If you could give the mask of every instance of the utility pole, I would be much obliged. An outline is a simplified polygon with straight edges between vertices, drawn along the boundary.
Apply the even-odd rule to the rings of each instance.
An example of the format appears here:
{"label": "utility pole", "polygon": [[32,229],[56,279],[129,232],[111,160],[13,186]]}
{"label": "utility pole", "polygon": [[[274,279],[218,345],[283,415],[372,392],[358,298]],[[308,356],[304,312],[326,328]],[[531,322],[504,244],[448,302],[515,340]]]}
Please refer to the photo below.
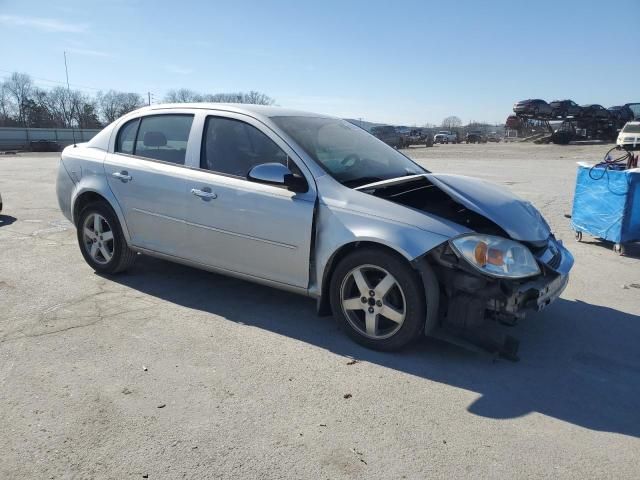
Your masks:
{"label": "utility pole", "polygon": [[65,69],[67,88],[67,92],[71,108],[71,112],[70,125],[72,129],[73,142],[74,148],[76,147],[75,130],[73,126],[73,102],[71,98],[71,94],[69,80],[68,72],[67,61],[66,51],[63,51],[64,59]]}
{"label": "utility pole", "polygon": [[147,92],[148,94],[148,104],[150,107],[151,103],[151,92]]}

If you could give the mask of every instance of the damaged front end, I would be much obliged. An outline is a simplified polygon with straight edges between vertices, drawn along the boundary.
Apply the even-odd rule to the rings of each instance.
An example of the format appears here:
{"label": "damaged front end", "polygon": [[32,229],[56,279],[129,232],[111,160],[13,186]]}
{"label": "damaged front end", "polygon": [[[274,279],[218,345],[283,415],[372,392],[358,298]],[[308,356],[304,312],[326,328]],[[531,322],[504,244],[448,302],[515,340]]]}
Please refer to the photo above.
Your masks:
{"label": "damaged front end", "polygon": [[[463,327],[480,325],[487,316],[510,325],[514,324],[528,312],[541,311],[562,293],[568,281],[568,274],[573,262],[571,254],[551,236],[548,241],[549,247],[537,257],[541,271],[537,276],[526,278],[499,278],[480,273],[459,256],[448,242],[433,250],[427,255],[439,278],[442,292],[448,297],[441,305],[449,305],[445,312],[447,322]],[[553,262],[546,263],[542,260],[548,250],[554,250],[558,253],[552,257]]]}
{"label": "damaged front end", "polygon": [[416,261],[415,265],[424,275],[424,270],[433,269],[438,281],[439,298],[436,318],[428,318],[425,333],[441,337],[442,332],[449,333],[512,359],[517,358],[518,341],[511,337],[491,332],[493,324],[514,325],[528,313],[542,310],[558,297],[567,285],[569,272],[573,264],[573,257],[552,234],[546,221],[531,204],[520,199],[507,190],[480,180],[459,176],[428,174],[398,183],[365,190],[374,195],[467,227],[470,232],[451,239],[432,250]]}
{"label": "damaged front end", "polygon": [[529,312],[541,311],[561,295],[568,282],[569,272],[573,264],[573,256],[551,235],[544,244],[524,245],[533,255],[539,268],[538,275],[522,278],[496,277],[479,271],[458,253],[450,241],[427,253],[426,259],[435,271],[439,280],[440,292],[438,317],[440,326],[448,333],[454,334],[486,349],[512,359],[517,359],[518,340],[501,332],[492,331],[489,322],[513,326]]}

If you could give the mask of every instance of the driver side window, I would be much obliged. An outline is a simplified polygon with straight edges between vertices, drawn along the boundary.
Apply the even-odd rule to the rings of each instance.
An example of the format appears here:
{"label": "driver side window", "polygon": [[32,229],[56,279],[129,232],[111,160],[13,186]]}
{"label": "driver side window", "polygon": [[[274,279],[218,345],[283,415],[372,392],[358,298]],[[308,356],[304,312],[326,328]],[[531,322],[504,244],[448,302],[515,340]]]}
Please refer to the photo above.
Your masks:
{"label": "driver side window", "polygon": [[200,167],[214,172],[246,178],[249,171],[256,165],[267,163],[281,163],[293,170],[288,159],[288,155],[263,133],[253,126],[238,120],[219,117],[208,117],[205,126],[201,154]]}

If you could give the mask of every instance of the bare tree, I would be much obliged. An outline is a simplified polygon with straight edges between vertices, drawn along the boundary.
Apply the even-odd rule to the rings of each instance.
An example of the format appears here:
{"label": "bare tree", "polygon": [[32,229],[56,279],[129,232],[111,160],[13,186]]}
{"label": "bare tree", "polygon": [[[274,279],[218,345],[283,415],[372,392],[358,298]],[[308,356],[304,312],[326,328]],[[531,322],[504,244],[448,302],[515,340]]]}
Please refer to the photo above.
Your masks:
{"label": "bare tree", "polygon": [[123,115],[139,108],[145,105],[144,98],[140,95],[136,93],[128,92],[123,92],[119,94],[120,105],[119,103],[119,116]]}
{"label": "bare tree", "polygon": [[110,89],[107,93],[99,92],[96,99],[96,107],[102,120],[106,123],[111,123],[121,116],[143,106],[145,101],[139,94],[119,92]]}
{"label": "bare tree", "polygon": [[118,118],[118,101],[117,97],[118,93],[113,90],[110,90],[104,94],[101,90],[97,95],[97,100],[98,108],[102,117],[103,121],[108,124],[114,121]]}
{"label": "bare tree", "polygon": [[80,128],[96,129],[101,127],[102,125],[99,119],[98,114],[97,101],[94,99],[86,95],[80,95],[78,98],[79,101],[75,109],[75,115],[77,123]]}
{"label": "bare tree", "polygon": [[[136,93],[114,91],[100,92],[95,96],[87,95],[77,90],[73,90],[60,86],[47,90],[36,88],[28,74],[14,72],[6,82],[0,82],[0,126],[55,127],[69,128],[75,126],[83,128],[97,128],[102,122],[111,123],[121,116],[145,105],[144,97]],[[258,91],[203,94],[187,88],[168,91],[164,101],[177,103],[194,102],[217,102],[271,105],[275,103],[274,99]]]}
{"label": "bare tree", "polygon": [[51,115],[59,126],[66,128],[73,126],[74,114],[74,108],[77,104],[77,100],[73,97],[77,97],[77,92],[69,91],[64,87],[59,86],[53,88],[48,94],[46,100]]}
{"label": "bare tree", "polygon": [[176,90],[169,90],[165,97],[165,102],[172,103],[181,103],[202,102],[204,97],[200,94],[192,90],[183,88]]}
{"label": "bare tree", "polygon": [[14,107],[11,96],[6,86],[5,82],[0,82],[0,125],[10,125],[13,121],[12,116],[14,112]]}
{"label": "bare tree", "polygon": [[18,122],[22,125],[26,125],[25,109],[27,101],[30,97],[31,92],[33,88],[33,84],[29,75],[22,73],[14,72],[4,84],[6,89],[16,106],[18,115]]}
{"label": "bare tree", "polygon": [[32,91],[30,99],[26,102],[27,107],[25,113],[28,126],[41,128],[46,127],[58,127],[65,126],[58,123],[53,116],[50,101],[49,92],[43,89],[35,87]]}
{"label": "bare tree", "polygon": [[255,91],[251,91],[247,94],[245,94],[244,102],[242,103],[261,105],[273,105],[275,102],[275,100],[265,94]]}
{"label": "bare tree", "polygon": [[442,128],[449,130],[460,127],[462,124],[462,122],[460,118],[456,116],[447,116],[442,122]]}
{"label": "bare tree", "polygon": [[205,95],[206,101],[217,103],[243,103],[243,94],[239,93],[219,93],[215,94],[209,94]]}
{"label": "bare tree", "polygon": [[181,89],[168,91],[164,99],[166,102],[175,103],[203,102],[224,103],[258,104],[259,105],[273,105],[276,101],[265,94],[255,91],[251,91],[247,93],[239,92],[231,93],[203,94],[187,89],[183,88]]}

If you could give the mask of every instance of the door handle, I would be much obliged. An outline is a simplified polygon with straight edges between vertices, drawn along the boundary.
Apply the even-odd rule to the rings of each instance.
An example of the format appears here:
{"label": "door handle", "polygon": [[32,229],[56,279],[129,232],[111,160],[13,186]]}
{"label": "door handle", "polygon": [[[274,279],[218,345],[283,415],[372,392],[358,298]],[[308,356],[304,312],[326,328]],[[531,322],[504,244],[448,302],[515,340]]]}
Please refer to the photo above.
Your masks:
{"label": "door handle", "polygon": [[192,194],[206,200],[212,199],[216,199],[218,195],[210,191],[202,190],[194,188],[190,190]]}
{"label": "door handle", "polygon": [[132,176],[129,175],[127,171],[122,171],[120,172],[116,172],[112,173],[112,177],[119,179],[124,183],[125,183],[132,180]]}

